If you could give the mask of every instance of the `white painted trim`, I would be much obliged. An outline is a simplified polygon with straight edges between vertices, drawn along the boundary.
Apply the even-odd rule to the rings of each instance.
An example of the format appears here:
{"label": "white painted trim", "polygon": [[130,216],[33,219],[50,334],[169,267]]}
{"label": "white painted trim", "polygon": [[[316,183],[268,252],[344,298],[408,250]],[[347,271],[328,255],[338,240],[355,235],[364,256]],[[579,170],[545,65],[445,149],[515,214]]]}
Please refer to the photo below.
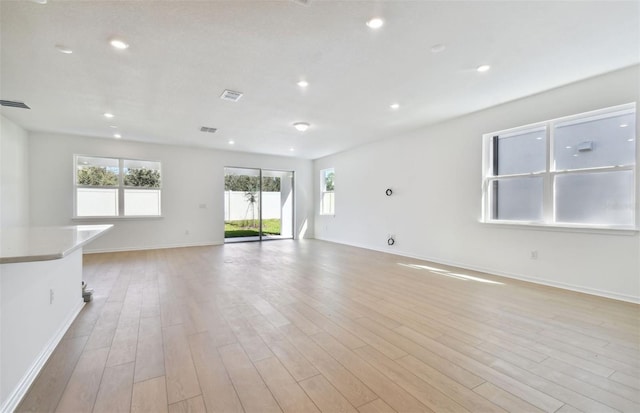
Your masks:
{"label": "white painted trim", "polygon": [[70,313],[60,328],[47,344],[41,353],[34,361],[30,368],[0,408],[0,413],[9,413],[14,411],[18,406],[51,355],[64,336],[75,319],[85,305],[84,301],[81,299],[78,304]]}
{"label": "white painted trim", "polygon": [[224,242],[217,242],[205,241],[206,242],[172,244],[152,246],[135,247],[115,248],[111,248],[90,250],[86,250],[86,247],[83,253],[86,254],[90,254],[112,252],[142,251],[143,250],[167,249],[174,248],[192,247],[205,246],[213,246],[224,245]]}
{"label": "white painted trim", "polygon": [[638,304],[640,304],[640,297],[631,295],[621,294],[604,290],[594,289],[550,280],[531,277],[519,274],[508,273],[489,268],[481,267],[458,262],[439,259],[431,257],[419,256],[394,249],[394,247],[380,248],[354,243],[340,242],[324,238],[316,237],[316,239],[328,242],[356,247],[399,256],[433,262],[439,264],[453,266],[465,269],[482,272],[506,278],[515,279],[536,284],[548,286],[611,299]]}

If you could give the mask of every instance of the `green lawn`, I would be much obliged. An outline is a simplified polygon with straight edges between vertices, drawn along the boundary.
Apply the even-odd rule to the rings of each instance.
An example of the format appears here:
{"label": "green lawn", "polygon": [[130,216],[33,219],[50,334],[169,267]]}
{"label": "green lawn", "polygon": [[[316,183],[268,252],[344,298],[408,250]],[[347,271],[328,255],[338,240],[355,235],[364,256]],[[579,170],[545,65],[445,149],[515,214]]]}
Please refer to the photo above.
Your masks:
{"label": "green lawn", "polygon": [[[251,225],[254,223],[250,220],[243,220],[239,221],[225,221],[225,238],[244,237],[259,236],[259,220],[255,220],[255,226]],[[268,235],[280,235],[281,228],[280,225],[280,220],[276,219],[262,220],[263,228],[263,234]]]}

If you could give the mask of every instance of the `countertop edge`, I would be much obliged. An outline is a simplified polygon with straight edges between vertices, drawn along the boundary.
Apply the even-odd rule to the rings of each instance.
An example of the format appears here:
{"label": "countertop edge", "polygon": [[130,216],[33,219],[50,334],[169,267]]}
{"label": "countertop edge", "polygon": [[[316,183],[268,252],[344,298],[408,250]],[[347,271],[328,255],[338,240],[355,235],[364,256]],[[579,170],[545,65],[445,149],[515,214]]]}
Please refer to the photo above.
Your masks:
{"label": "countertop edge", "polygon": [[76,250],[83,247],[85,245],[97,238],[103,235],[107,232],[111,230],[114,226],[113,224],[110,224],[100,232],[96,234],[95,234],[70,248],[64,251],[62,251],[60,259],[61,258],[63,258],[71,253]]}
{"label": "countertop edge", "polygon": [[67,255],[73,251],[66,251],[61,253],[49,254],[38,255],[24,256],[19,256],[3,258],[0,258],[0,264],[8,264],[19,263],[34,262],[54,260],[63,258]]}
{"label": "countertop edge", "polygon": [[64,258],[76,250],[81,248],[90,242],[101,236],[112,229],[115,226],[111,224],[102,229],[99,233],[94,234],[86,239],[73,245],[71,247],[61,251],[48,254],[31,255],[23,256],[0,257],[0,264],[10,264],[34,262],[48,261],[60,259]]}

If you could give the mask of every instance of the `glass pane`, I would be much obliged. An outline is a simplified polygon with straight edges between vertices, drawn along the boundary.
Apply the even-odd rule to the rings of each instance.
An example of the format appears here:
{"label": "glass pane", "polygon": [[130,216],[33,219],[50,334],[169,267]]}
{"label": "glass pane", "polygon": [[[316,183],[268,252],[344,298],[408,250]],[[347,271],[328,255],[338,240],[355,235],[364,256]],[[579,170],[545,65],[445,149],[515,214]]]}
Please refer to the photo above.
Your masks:
{"label": "glass pane", "polygon": [[491,182],[490,193],[492,201],[492,219],[501,220],[524,221],[541,221],[543,218],[543,181],[542,177],[528,177],[524,178],[499,179]]}
{"label": "glass pane", "polygon": [[333,191],[334,189],[334,183],[335,173],[333,168],[329,168],[331,169],[326,169],[321,171],[321,187],[323,192],[326,191]]}
{"label": "glass pane", "polygon": [[334,192],[322,192],[321,211],[321,215],[333,215],[335,210],[335,197]]}
{"label": "glass pane", "polygon": [[261,234],[260,221],[260,170],[245,168],[225,168],[225,239],[230,239],[232,238],[259,239]]}
{"label": "glass pane", "polygon": [[124,160],[124,182],[125,186],[135,187],[156,188],[161,188],[160,162],[132,160]]}
{"label": "glass pane", "polygon": [[125,216],[159,216],[161,213],[161,190],[124,189],[124,198]]}
{"label": "glass pane", "polygon": [[559,123],[554,127],[554,144],[555,170],[566,170],[610,166],[635,164],[635,147],[636,143],[635,130],[635,109],[634,111],[619,112]]}
{"label": "glass pane", "polygon": [[293,171],[262,170],[262,179],[262,227],[263,239],[288,238],[293,237]]}
{"label": "glass pane", "polygon": [[118,159],[93,157],[78,156],[76,166],[76,181],[77,185],[106,186],[118,186],[118,178],[119,172]]}
{"label": "glass pane", "polygon": [[118,189],[98,188],[77,188],[77,216],[118,216]]}
{"label": "glass pane", "polygon": [[543,128],[498,138],[497,143],[498,160],[497,161],[497,175],[504,175],[526,173],[541,172],[546,170],[546,130]]}
{"label": "glass pane", "polygon": [[576,173],[557,176],[555,180],[555,206],[556,222],[563,223],[612,225],[630,226],[634,225],[634,211],[633,188],[634,177],[632,171],[617,171],[601,173]]}
{"label": "glass pane", "polygon": [[282,212],[280,207],[281,203],[280,182],[280,178],[273,176],[263,176],[262,187],[263,191],[261,195],[262,197],[262,207],[261,211],[262,215],[262,229],[263,235],[280,235],[281,217]]}

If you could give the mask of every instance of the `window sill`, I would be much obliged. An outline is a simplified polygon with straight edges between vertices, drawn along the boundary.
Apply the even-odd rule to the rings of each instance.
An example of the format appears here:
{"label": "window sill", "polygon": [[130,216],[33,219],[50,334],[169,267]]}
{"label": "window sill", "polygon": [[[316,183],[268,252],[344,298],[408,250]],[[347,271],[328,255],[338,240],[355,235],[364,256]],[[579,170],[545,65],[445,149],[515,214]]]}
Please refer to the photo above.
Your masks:
{"label": "window sill", "polygon": [[107,221],[130,220],[159,220],[164,219],[164,216],[157,216],[118,216],[117,217],[111,216],[104,216],[82,217],[72,217],[71,220],[74,221]]}
{"label": "window sill", "polygon": [[563,224],[558,225],[540,224],[529,222],[511,222],[489,221],[479,221],[481,224],[494,225],[498,227],[513,229],[523,229],[543,231],[568,232],[581,233],[588,233],[606,235],[612,235],[633,236],[637,234],[640,230],[639,228],[627,227],[608,227],[604,226],[598,227]]}

